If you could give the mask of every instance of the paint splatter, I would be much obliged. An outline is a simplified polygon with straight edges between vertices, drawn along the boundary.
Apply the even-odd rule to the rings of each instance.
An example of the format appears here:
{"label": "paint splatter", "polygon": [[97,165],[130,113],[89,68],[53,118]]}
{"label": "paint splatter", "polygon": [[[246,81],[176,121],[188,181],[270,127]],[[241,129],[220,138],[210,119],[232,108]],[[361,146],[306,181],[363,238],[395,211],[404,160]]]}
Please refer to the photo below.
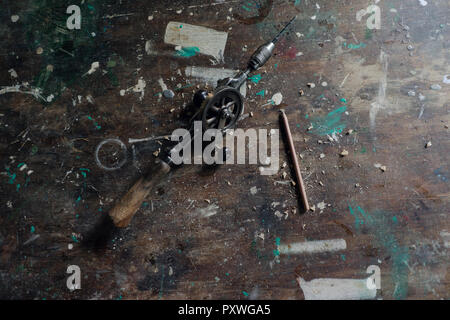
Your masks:
{"label": "paint splatter", "polygon": [[178,56],[188,58],[196,55],[201,50],[197,47],[184,47],[183,49],[177,50],[175,54]]}
{"label": "paint splatter", "polygon": [[260,81],[262,77],[261,74],[256,74],[258,75],[254,75],[248,78],[248,80],[249,80],[256,84]]}
{"label": "paint splatter", "polygon": [[337,133],[341,133],[346,127],[346,123],[341,123],[341,118],[342,114],[346,111],[347,107],[343,106],[334,110],[329,113],[324,117],[313,118],[311,122],[313,126],[312,132],[319,135],[323,136],[328,135],[332,135]]}
{"label": "paint splatter", "polygon": [[88,119],[94,122],[94,124],[97,130],[100,130],[101,128],[101,127],[91,116],[87,116]]}
{"label": "paint splatter", "polygon": [[427,1],[423,0],[419,0],[420,5],[423,6],[425,6],[429,3]]}
{"label": "paint splatter", "polygon": [[362,43],[356,44],[348,43],[348,44],[345,42],[344,41],[343,46],[349,49],[356,49],[365,48],[367,45],[366,44],[361,42]]}
{"label": "paint splatter", "polygon": [[279,92],[277,93],[275,93],[272,97],[270,101],[270,103],[271,103],[278,106],[279,105],[281,104],[283,97],[281,93]]}
{"label": "paint splatter", "polygon": [[402,299],[406,298],[408,291],[408,276],[409,270],[407,265],[409,258],[409,250],[407,246],[401,246],[395,236],[393,228],[395,225],[395,221],[396,217],[389,219],[390,214],[386,212],[376,211],[370,214],[365,211],[359,206],[357,206],[358,213],[349,205],[350,214],[355,217],[355,227],[358,229],[364,223],[374,235],[377,241],[385,250],[391,258],[390,260],[392,264],[391,268],[391,276],[394,286],[393,297],[396,299]]}
{"label": "paint splatter", "polygon": [[274,250],[273,251],[275,257],[278,257],[280,255],[280,251],[278,249],[280,245],[281,241],[281,240],[278,236],[275,240],[276,249]]}
{"label": "paint splatter", "polygon": [[[164,37],[164,41],[165,43],[186,48],[197,48],[199,53],[212,56],[218,61],[223,61],[226,44],[228,36],[228,32],[217,31],[213,29],[189,24],[171,21],[167,25]],[[191,54],[193,53],[192,49],[186,54]]]}

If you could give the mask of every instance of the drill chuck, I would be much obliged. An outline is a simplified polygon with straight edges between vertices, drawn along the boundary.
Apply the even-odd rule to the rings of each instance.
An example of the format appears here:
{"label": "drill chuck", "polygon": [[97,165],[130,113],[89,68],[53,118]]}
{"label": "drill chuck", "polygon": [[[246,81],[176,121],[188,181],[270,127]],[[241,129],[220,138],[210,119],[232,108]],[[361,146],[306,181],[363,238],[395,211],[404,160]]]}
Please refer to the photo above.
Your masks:
{"label": "drill chuck", "polygon": [[254,71],[263,66],[269,59],[272,55],[275,45],[273,42],[268,42],[257,49],[251,57],[248,64],[248,68],[252,71]]}

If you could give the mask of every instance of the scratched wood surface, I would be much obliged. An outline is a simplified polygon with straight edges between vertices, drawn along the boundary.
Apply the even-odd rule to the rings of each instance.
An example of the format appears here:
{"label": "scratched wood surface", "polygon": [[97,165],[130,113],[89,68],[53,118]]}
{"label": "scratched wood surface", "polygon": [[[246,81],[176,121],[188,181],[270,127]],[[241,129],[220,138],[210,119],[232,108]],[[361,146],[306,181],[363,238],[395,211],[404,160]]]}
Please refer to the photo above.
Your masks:
{"label": "scratched wood surface", "polygon": [[[418,1],[304,1],[142,1],[83,1],[81,30],[66,29],[66,9],[73,1],[7,1],[1,10],[0,135],[1,173],[0,192],[0,299],[305,299],[299,280],[308,282],[317,279],[366,279],[369,265],[380,266],[382,288],[375,292],[378,299],[449,299],[449,213],[449,110],[450,84],[445,76],[450,74],[449,33],[450,6],[448,0]],[[301,215],[288,166],[272,176],[262,176],[257,165],[226,165],[211,169],[200,166],[186,166],[171,173],[166,181],[147,198],[128,228],[116,230],[104,220],[115,201],[126,192],[150,164],[159,145],[155,140],[131,144],[127,140],[165,135],[186,124],[182,115],[197,86],[208,81],[185,76],[185,67],[240,69],[258,46],[268,40],[296,13],[297,19],[275,50],[276,55],[248,82],[245,113],[254,113],[239,123],[239,128],[279,129],[278,108],[286,109],[313,211]],[[171,20],[227,33],[224,55],[212,56],[201,51],[208,43],[180,49],[164,42],[166,27]],[[97,145],[109,137],[122,140],[127,148],[127,159],[121,169],[109,172],[97,164],[94,156]],[[278,247],[306,241],[344,239],[347,248],[313,253],[285,254]],[[66,288],[67,266],[76,264],[81,270],[81,289],[71,292]],[[120,149],[106,149],[104,156],[120,162]],[[176,94],[171,100],[160,95],[164,86]],[[279,91],[284,98],[278,107],[270,99]],[[280,143],[280,164],[288,160],[284,146]],[[377,7],[381,23],[376,27]],[[347,149],[347,157],[338,155]]]}

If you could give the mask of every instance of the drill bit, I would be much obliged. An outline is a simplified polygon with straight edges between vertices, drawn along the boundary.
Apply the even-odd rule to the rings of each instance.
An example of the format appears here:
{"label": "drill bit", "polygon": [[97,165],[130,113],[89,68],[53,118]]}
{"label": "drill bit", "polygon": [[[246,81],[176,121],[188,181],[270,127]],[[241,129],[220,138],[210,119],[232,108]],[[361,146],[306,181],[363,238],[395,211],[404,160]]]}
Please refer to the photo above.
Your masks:
{"label": "drill bit", "polygon": [[289,26],[296,18],[298,16],[294,16],[285,26],[271,42],[274,44],[276,44],[281,36]]}

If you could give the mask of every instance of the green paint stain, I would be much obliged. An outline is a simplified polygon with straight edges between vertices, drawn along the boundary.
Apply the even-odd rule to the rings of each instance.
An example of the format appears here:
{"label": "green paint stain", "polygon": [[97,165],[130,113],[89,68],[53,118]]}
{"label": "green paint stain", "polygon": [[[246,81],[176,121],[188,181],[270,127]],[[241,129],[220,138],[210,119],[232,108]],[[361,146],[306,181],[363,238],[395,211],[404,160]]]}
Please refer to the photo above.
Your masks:
{"label": "green paint stain", "polygon": [[343,46],[349,49],[356,49],[365,48],[367,45],[366,44],[361,42],[362,43],[356,44],[348,43],[348,44],[345,42],[344,41]]}
{"label": "green paint stain", "polygon": [[354,215],[355,221],[355,227],[358,231],[360,227],[360,225],[363,225],[363,220],[359,218],[360,217],[356,214],[355,213],[353,209],[349,203],[348,205],[348,209],[349,207],[350,213],[353,217]]}
{"label": "green paint stain", "polygon": [[19,184],[17,184],[16,189],[17,193],[19,190],[21,185]]}
{"label": "green paint stain", "polygon": [[258,75],[254,75],[250,77],[248,77],[248,81],[249,80],[256,84],[260,81],[262,77],[261,74],[256,74]]}
{"label": "green paint stain", "polygon": [[245,291],[242,291],[242,294],[247,297],[250,295]]}
{"label": "green paint stain", "polygon": [[366,27],[365,34],[365,39],[367,40],[371,40],[373,36],[373,31],[371,29],[367,28]]}
{"label": "green paint stain", "polygon": [[33,233],[35,233],[35,227],[33,226],[31,226],[30,232]]}
{"label": "green paint stain", "polygon": [[312,27],[310,27],[308,31],[308,32],[305,37],[308,38],[310,38],[315,34],[316,30]]}
{"label": "green paint stain", "polygon": [[341,133],[345,128],[347,124],[340,123],[342,114],[346,111],[346,106],[344,106],[330,112],[324,117],[318,117],[312,120],[313,129],[313,133],[323,136],[327,135],[331,135],[335,133]]}
{"label": "green paint stain", "polygon": [[87,116],[88,119],[94,122],[94,124],[97,130],[100,130],[101,128],[100,124],[99,126],[98,124],[91,116]]}
{"label": "green paint stain", "polygon": [[[359,206],[357,206],[358,211],[362,217],[360,221],[364,220],[367,222],[367,226],[374,235],[377,242],[379,242],[384,249],[391,257],[391,279],[394,285],[394,291],[392,295],[396,299],[403,299],[407,297],[408,289],[408,278],[409,270],[407,265],[409,258],[409,250],[407,246],[401,246],[398,242],[392,227],[392,223],[389,218],[389,213],[380,211],[376,211],[370,215]],[[355,224],[357,220],[357,212],[356,214],[349,204],[350,215],[351,213],[355,218]],[[395,216],[391,218],[394,222],[398,220]]]}
{"label": "green paint stain", "polygon": [[34,145],[33,145],[31,149],[31,155],[35,155],[38,151],[38,147]]}
{"label": "green paint stain", "polygon": [[112,60],[109,60],[107,63],[107,67],[109,68],[113,68],[117,65],[116,61]]}
{"label": "green paint stain", "polygon": [[244,5],[243,4],[242,8],[247,11],[249,12],[252,10],[250,9]]}
{"label": "green paint stain", "polygon": [[193,86],[193,84],[188,84],[179,88],[173,89],[176,91],[181,90],[185,88],[188,88]]}
{"label": "green paint stain", "polygon": [[197,47],[184,47],[180,50],[177,50],[175,54],[176,55],[182,57],[188,58],[189,57],[195,56],[201,50]]}
{"label": "green paint stain", "polygon": [[366,153],[366,148],[364,147],[363,146],[360,152],[362,154]]}
{"label": "green paint stain", "polygon": [[341,259],[344,261],[346,261],[346,256],[343,254],[341,254]]}
{"label": "green paint stain", "polygon": [[14,184],[15,178],[16,180],[16,175],[15,173],[11,174],[8,172],[8,177],[9,175],[10,179],[8,182],[10,184]]}
{"label": "green paint stain", "polygon": [[255,94],[258,96],[262,96],[263,98],[265,94],[265,90],[264,89],[259,92]]}
{"label": "green paint stain", "polygon": [[275,240],[275,244],[277,247],[277,249],[273,250],[274,256],[276,257],[280,255],[280,253],[278,249],[278,246],[280,246],[280,242],[281,240],[278,236]]}
{"label": "green paint stain", "polygon": [[82,168],[78,169],[82,172],[81,173],[85,179],[87,176],[87,175],[85,171],[90,172],[90,169]]}

